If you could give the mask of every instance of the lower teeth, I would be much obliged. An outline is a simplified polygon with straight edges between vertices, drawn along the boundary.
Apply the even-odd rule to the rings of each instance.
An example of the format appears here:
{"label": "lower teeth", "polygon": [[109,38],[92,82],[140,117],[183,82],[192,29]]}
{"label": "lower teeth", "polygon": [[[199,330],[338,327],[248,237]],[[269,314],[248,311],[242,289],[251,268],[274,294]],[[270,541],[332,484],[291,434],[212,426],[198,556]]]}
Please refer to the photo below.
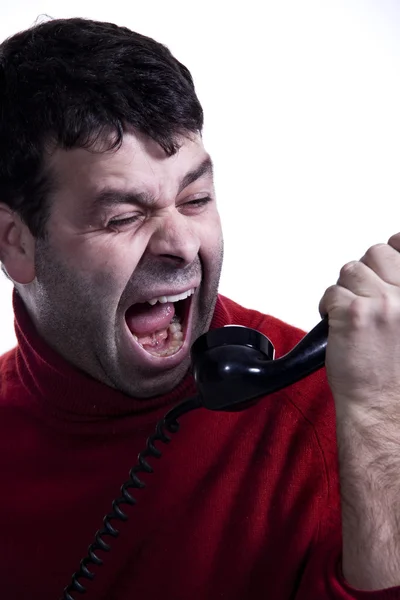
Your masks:
{"label": "lower teeth", "polygon": [[168,330],[170,341],[168,348],[158,350],[156,346],[160,344],[156,339],[157,331],[154,335],[154,346],[148,347],[150,346],[145,347],[145,346],[141,344],[137,336],[133,334],[134,339],[141,347],[154,356],[163,357],[169,356],[176,353],[183,345],[183,337],[182,326],[178,316],[174,315],[170,325],[169,324]]}

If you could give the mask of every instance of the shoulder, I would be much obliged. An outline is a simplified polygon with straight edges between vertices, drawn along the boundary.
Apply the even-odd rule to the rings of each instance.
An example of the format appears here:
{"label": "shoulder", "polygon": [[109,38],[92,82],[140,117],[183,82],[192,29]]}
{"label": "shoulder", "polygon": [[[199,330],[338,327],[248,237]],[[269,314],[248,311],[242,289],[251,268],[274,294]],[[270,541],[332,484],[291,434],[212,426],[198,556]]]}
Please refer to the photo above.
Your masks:
{"label": "shoulder", "polygon": [[20,386],[20,381],[17,366],[17,348],[13,348],[0,356],[0,406],[7,404],[9,400],[13,395],[13,391],[15,388]]}
{"label": "shoulder", "polygon": [[0,378],[2,379],[10,376],[10,374],[15,372],[15,368],[16,356],[17,349],[15,346],[14,348],[6,352],[0,356]]}

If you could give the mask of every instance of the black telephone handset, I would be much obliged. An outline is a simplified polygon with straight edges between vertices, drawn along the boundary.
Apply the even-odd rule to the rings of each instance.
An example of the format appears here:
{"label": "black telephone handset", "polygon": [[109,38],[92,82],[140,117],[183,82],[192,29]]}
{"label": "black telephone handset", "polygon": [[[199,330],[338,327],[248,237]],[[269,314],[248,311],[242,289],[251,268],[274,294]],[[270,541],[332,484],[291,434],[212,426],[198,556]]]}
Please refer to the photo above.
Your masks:
{"label": "black telephone handset", "polygon": [[250,401],[272,393],[290,385],[324,366],[328,331],[328,321],[327,316],[304,337],[291,351],[281,358],[274,360],[274,347],[268,338],[256,330],[239,326],[229,326],[210,331],[199,338],[192,346],[192,369],[203,407],[213,410],[234,410],[245,408]]}
{"label": "black telephone handset", "polygon": [[179,430],[178,418],[189,411],[202,407],[212,410],[229,411],[243,410],[258,399],[288,386],[306,377],[324,365],[328,331],[328,318],[324,317],[290,352],[278,359],[274,359],[274,346],[268,338],[256,330],[240,326],[228,326],[212,330],[198,338],[191,348],[192,370],[198,391],[198,395],[183,402],[172,410],[157,424],[155,433],[147,440],[146,448],[139,455],[137,464],[130,470],[129,479],[121,486],[121,495],[112,502],[112,510],[104,517],[102,528],[97,531],[85,557],[62,594],[62,600],[75,600],[71,592],[83,593],[87,590],[80,580],[91,581],[95,575],[89,570],[90,565],[102,565],[104,560],[97,555],[99,551],[108,552],[111,548],[105,537],[118,538],[119,531],[113,522],[125,522],[128,518],[121,507],[136,504],[135,498],[131,495],[130,490],[146,487],[137,474],[141,472],[153,472],[151,465],[147,462],[146,457],[161,457],[161,451],[155,446],[155,442],[168,443],[171,439],[166,432],[175,433]]}

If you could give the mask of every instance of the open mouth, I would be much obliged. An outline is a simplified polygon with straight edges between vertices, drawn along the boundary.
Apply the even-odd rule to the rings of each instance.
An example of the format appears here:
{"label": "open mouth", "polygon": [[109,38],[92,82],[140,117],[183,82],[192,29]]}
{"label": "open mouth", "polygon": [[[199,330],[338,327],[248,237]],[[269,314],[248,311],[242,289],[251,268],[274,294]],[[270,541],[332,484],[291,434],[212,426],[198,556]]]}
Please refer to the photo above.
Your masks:
{"label": "open mouth", "polygon": [[138,303],[130,307],[126,314],[126,322],[135,342],[147,353],[158,358],[171,356],[178,353],[184,345],[188,332],[192,301],[195,289],[194,288],[176,296],[165,296],[142,303]]}

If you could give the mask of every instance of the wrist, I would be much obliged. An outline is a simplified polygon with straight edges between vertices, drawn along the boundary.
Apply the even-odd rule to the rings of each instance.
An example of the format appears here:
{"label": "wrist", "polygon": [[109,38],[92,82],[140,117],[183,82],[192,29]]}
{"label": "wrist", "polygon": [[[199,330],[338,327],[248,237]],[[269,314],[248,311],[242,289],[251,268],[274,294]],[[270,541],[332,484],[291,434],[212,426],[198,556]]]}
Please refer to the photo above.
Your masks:
{"label": "wrist", "polygon": [[337,394],[333,393],[335,404],[336,419],[337,425],[343,433],[356,433],[362,438],[358,441],[370,441],[374,440],[374,444],[384,440],[400,444],[400,398],[395,398],[391,395],[358,393],[351,395]]}
{"label": "wrist", "polygon": [[389,471],[396,470],[396,482],[400,475],[400,420],[384,415],[380,405],[368,406],[353,404],[349,401],[336,405],[336,422],[339,463],[341,472],[349,469],[354,475],[358,472],[363,479],[367,479],[370,486],[376,477],[379,478]]}
{"label": "wrist", "polygon": [[400,436],[398,427],[396,440],[391,430],[373,415],[357,410],[353,408],[342,412],[342,418],[337,418],[338,451],[342,510],[343,552],[342,564],[344,577],[349,584],[355,588],[372,591],[400,585],[400,574],[398,566],[400,562],[400,504],[398,500],[400,487]]}

